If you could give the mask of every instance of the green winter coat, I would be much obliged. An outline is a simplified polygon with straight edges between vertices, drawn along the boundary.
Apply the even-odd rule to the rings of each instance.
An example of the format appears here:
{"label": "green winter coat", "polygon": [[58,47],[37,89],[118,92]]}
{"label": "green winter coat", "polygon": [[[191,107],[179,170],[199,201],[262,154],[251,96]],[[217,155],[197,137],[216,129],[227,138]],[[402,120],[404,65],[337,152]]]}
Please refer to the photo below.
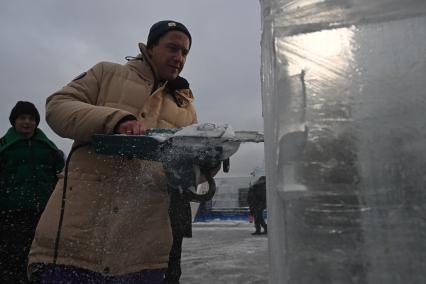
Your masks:
{"label": "green winter coat", "polygon": [[42,211],[46,204],[52,192],[57,181],[57,174],[64,168],[64,161],[63,156],[53,142],[49,140],[43,132],[37,128],[33,137],[27,140],[13,129],[15,128],[10,128],[5,135],[0,140],[0,210],[33,210]]}

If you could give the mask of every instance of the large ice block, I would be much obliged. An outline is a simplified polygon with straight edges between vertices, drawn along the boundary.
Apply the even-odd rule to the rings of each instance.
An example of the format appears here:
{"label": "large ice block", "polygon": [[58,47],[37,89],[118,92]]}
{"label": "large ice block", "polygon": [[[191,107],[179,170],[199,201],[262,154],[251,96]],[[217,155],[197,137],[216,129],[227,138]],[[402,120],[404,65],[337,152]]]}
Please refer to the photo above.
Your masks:
{"label": "large ice block", "polygon": [[293,1],[261,0],[262,22],[262,87],[265,140],[265,157],[268,193],[268,208],[270,259],[270,283],[312,284],[355,283],[363,284],[426,283],[426,35],[426,0],[305,0]]}

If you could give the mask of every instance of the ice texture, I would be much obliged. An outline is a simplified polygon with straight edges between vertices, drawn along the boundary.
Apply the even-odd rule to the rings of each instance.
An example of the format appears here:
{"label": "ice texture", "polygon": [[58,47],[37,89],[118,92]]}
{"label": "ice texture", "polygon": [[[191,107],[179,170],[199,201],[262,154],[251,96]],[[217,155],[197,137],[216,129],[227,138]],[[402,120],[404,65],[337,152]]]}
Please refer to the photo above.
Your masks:
{"label": "ice texture", "polygon": [[179,136],[202,137],[206,137],[227,138],[234,138],[235,134],[232,128],[229,124],[225,124],[203,123],[199,123],[184,127],[175,133],[175,136]]}
{"label": "ice texture", "polygon": [[170,128],[172,129],[162,128],[156,129],[156,128],[148,130],[146,135],[157,140],[157,141],[161,143],[171,138],[176,137],[197,137],[233,139],[237,139],[231,125],[227,124],[203,123],[197,123],[199,124],[194,124],[180,128]]}
{"label": "ice texture", "polygon": [[426,283],[426,176],[424,172],[426,167],[426,0],[305,0],[293,1],[261,0],[262,24],[262,86],[265,144],[265,158],[268,193],[270,283],[325,284]]}

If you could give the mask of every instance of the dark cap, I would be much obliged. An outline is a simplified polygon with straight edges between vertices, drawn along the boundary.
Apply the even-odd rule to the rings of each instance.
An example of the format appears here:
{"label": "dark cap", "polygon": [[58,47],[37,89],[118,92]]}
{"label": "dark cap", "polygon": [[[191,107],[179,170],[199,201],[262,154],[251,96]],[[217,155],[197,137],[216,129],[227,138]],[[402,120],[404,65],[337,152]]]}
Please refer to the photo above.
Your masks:
{"label": "dark cap", "polygon": [[187,28],[181,23],[175,21],[169,20],[163,20],[165,21],[160,21],[154,24],[150,29],[147,41],[147,47],[151,46],[155,43],[165,34],[170,31],[177,30],[175,31],[180,31],[184,33],[188,36],[189,40],[190,43],[189,48],[191,47],[192,39],[190,34]]}
{"label": "dark cap", "polygon": [[19,116],[24,114],[31,115],[35,118],[37,127],[40,121],[40,116],[38,111],[34,104],[30,102],[24,101],[18,101],[16,105],[13,108],[10,114],[9,119],[10,123],[14,126],[16,120]]}

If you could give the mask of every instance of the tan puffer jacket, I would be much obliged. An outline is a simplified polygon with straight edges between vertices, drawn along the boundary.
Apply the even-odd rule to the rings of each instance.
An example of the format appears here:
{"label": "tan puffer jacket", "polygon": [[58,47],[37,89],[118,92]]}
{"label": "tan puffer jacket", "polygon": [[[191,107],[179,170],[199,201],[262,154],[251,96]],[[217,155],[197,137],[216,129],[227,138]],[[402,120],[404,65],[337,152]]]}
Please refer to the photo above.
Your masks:
{"label": "tan puffer jacket", "polygon": [[[166,268],[172,239],[168,213],[169,201],[164,170],[161,163],[128,159],[118,156],[114,157],[96,154],[90,145],[77,149],[72,156],[69,167],[67,192],[63,223],[59,245],[57,263],[87,269],[107,275],[120,275],[148,269]],[[118,121],[130,114],[145,123],[148,128],[159,128],[181,127],[196,123],[196,114],[192,102],[193,98],[190,89],[175,91],[174,96],[170,95],[164,85],[154,90],[154,75],[144,45],[140,45],[142,54],[125,65],[101,62],[47,99],[46,112],[47,121],[54,131],[61,136],[74,139],[76,145],[89,141],[94,133],[111,134]],[[29,257],[30,269],[34,263],[52,263],[60,213],[63,183],[60,179],[39,222]]]}

